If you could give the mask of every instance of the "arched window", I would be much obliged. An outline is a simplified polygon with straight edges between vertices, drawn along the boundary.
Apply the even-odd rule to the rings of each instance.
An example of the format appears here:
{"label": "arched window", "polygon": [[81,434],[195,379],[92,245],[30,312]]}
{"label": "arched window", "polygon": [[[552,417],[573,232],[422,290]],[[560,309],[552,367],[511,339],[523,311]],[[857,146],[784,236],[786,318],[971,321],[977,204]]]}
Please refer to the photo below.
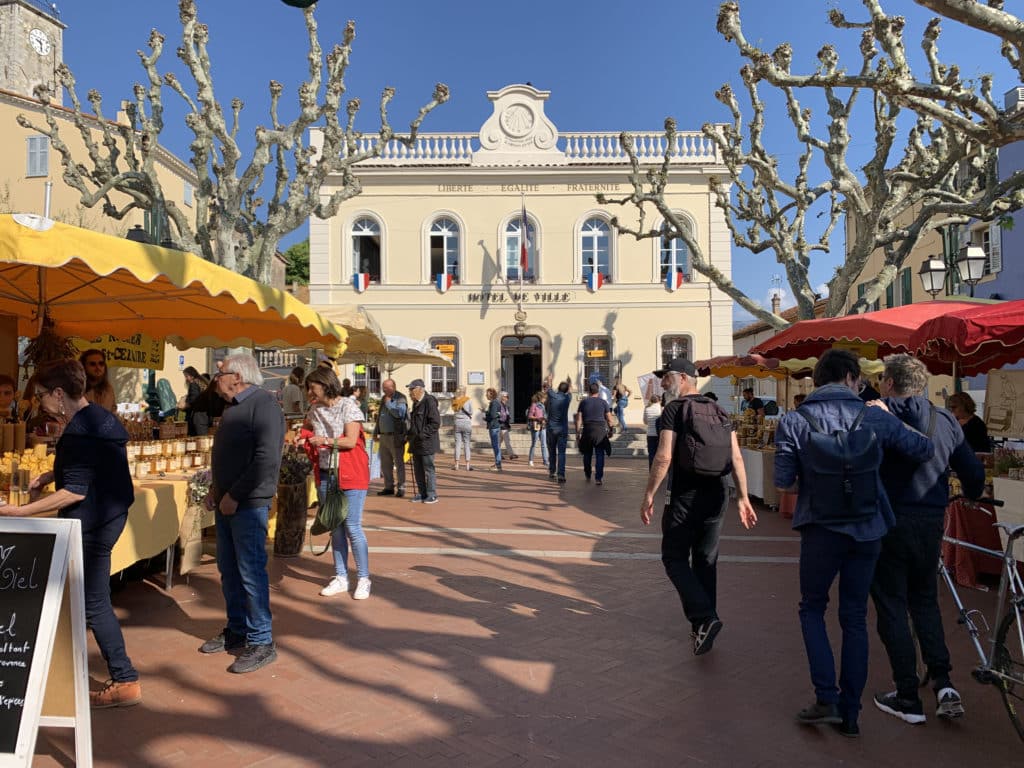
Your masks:
{"label": "arched window", "polygon": [[603,274],[606,282],[610,282],[611,278],[610,259],[610,228],[607,222],[600,218],[595,217],[587,220],[582,227],[580,245],[582,280],[586,281],[594,271]]}
{"label": "arched window", "polygon": [[[522,256],[523,241],[522,232],[522,220],[520,216],[515,216],[506,227],[505,248],[505,260],[506,278],[511,281],[518,281],[520,277],[520,268]],[[528,222],[526,238],[526,269],[522,279],[526,282],[534,282],[537,274],[536,255],[536,234],[535,227]]]}
{"label": "arched window", "polygon": [[458,387],[460,360],[459,340],[454,337],[430,337],[429,342],[431,347],[439,350],[453,361],[454,367],[430,366],[430,393],[453,395]]}
{"label": "arched window", "polygon": [[458,224],[450,218],[445,217],[437,219],[432,225],[430,232],[430,274],[432,282],[440,274],[451,274],[453,283],[460,283],[460,265],[459,261],[460,253],[460,233]]}
{"label": "arched window", "polygon": [[669,271],[682,273],[684,281],[690,281],[690,270],[688,256],[688,251],[685,241],[681,238],[671,238],[663,235],[660,240],[660,280],[665,282]]}
{"label": "arched window", "polygon": [[353,273],[368,273],[370,283],[380,283],[382,271],[382,245],[379,223],[368,217],[363,217],[356,220],[352,226],[352,253]]}

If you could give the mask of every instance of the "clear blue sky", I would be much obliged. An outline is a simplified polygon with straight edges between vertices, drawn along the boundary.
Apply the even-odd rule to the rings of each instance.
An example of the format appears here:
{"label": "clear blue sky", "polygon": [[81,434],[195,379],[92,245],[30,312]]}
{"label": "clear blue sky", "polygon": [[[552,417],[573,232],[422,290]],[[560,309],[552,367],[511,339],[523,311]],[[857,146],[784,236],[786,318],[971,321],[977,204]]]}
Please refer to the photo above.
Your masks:
{"label": "clear blue sky", "polygon": [[[317,12],[321,44],[325,50],[338,41],[347,18],[356,21],[356,41],[347,80],[348,96],[360,96],[364,107],[356,126],[373,132],[379,93],[387,84],[398,88],[390,113],[395,127],[405,126],[439,81],[449,84],[453,99],[426,119],[424,131],[476,131],[491,112],[484,92],[522,81],[552,92],[546,112],[561,131],[660,130],[667,115],[675,116],[681,130],[698,130],[703,123],[730,119],[712,93],[725,81],[737,84],[741,59],[714,29],[719,0],[650,0],[646,2],[529,0],[498,4],[455,0],[381,3],[320,0]],[[216,91],[223,105],[238,95],[246,104],[240,136],[251,136],[255,125],[267,123],[267,83],[274,78],[286,86],[281,118],[292,117],[295,90],[306,74],[304,28],[301,12],[276,0],[198,0],[199,17],[209,25]],[[175,0],[64,0],[58,3],[65,30],[65,60],[77,77],[80,99],[91,87],[100,90],[110,117],[144,75],[135,51],[145,48],[151,27],[167,36],[161,71],[173,69],[187,85],[189,81],[174,51],[181,38]],[[836,4],[851,18],[865,18],[861,3],[851,0],[829,3],[818,0],[741,1],[741,16],[748,38],[769,50],[785,40],[794,46],[794,71],[808,72],[822,43],[837,42],[850,69],[858,66],[856,33],[834,31],[827,23],[826,10]],[[946,61],[956,61],[967,78],[993,71],[999,96],[1016,82],[992,40],[946,21],[941,46]],[[768,254],[757,257],[734,248],[735,281],[752,297],[767,302],[770,274],[781,271]],[[162,144],[187,159],[189,135],[181,120],[180,98],[165,88],[168,116]],[[883,0],[884,8],[908,16],[907,47],[919,61],[918,39],[929,14],[908,0]],[[776,110],[767,137],[785,164],[797,155],[786,115]],[[820,257],[811,271],[814,284],[829,279],[836,258]],[[866,152],[872,142],[870,126],[864,125],[864,142],[854,142]],[[1023,15],[1024,0],[1009,0],[1007,10]],[[305,227],[283,241],[283,247],[306,237]],[[834,250],[842,252],[842,237],[833,240]]]}

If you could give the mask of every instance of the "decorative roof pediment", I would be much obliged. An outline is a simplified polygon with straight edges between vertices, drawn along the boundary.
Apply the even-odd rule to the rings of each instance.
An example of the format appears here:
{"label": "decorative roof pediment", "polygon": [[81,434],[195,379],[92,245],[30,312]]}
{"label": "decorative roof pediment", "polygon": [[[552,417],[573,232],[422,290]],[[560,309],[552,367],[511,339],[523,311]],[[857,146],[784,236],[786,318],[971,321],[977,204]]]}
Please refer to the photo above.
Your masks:
{"label": "decorative roof pediment", "polygon": [[567,162],[564,153],[557,149],[558,132],[556,126],[544,115],[544,102],[550,97],[550,91],[540,91],[528,84],[513,84],[496,91],[490,91],[486,94],[493,104],[494,110],[479,132],[480,147],[474,154],[472,165],[508,165],[559,164]]}

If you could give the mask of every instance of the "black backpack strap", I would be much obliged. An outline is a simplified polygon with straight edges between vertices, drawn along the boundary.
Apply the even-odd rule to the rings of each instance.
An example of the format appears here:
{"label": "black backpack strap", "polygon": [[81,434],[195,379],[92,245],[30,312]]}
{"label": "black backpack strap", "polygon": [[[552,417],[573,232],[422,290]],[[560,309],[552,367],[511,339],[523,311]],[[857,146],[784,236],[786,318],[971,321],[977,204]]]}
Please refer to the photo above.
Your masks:
{"label": "black backpack strap", "polygon": [[824,434],[826,433],[822,428],[817,420],[806,411],[799,408],[796,412],[807,421],[811,428],[816,432]]}

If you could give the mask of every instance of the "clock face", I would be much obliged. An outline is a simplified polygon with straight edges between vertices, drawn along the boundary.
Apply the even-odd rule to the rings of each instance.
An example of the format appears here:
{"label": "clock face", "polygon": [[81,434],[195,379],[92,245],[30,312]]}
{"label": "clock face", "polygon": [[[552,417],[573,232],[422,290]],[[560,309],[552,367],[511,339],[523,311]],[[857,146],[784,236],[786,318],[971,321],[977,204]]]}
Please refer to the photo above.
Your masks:
{"label": "clock face", "polygon": [[35,51],[40,55],[45,55],[50,52],[51,46],[47,36],[42,30],[37,28],[31,30],[29,34],[30,43]]}

